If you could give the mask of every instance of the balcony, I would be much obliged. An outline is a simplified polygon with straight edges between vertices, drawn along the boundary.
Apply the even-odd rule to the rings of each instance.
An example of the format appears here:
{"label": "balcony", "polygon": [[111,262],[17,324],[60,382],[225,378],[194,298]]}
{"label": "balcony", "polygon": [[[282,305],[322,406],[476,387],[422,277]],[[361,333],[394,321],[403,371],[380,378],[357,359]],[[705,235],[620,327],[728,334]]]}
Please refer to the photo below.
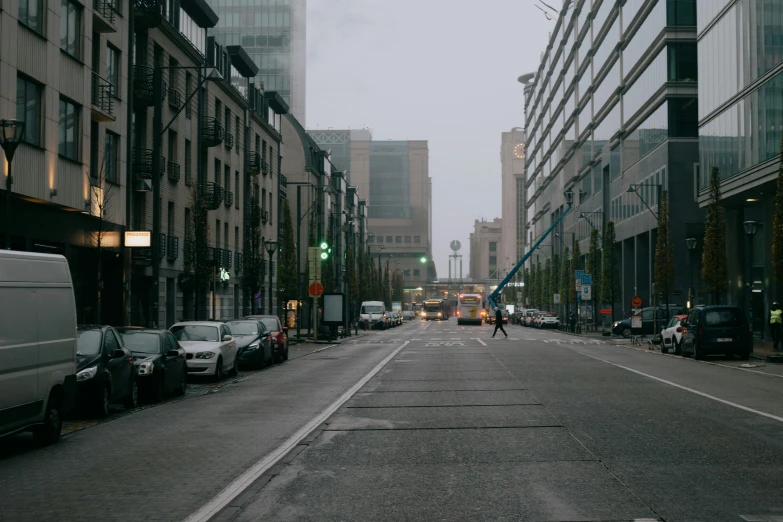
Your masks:
{"label": "balcony", "polygon": [[204,117],[202,120],[201,137],[203,145],[207,147],[213,147],[221,144],[223,140],[224,129],[221,123],[216,120],[218,119],[211,117]]}
{"label": "balcony", "polygon": [[171,161],[170,160],[167,164],[168,180],[174,183],[179,182],[181,173],[181,168],[179,164]]}
{"label": "balcony", "polygon": [[229,149],[233,148],[234,144],[234,135],[227,131],[225,134],[224,139],[224,143],[225,147]]}
{"label": "balcony", "polygon": [[248,151],[247,154],[247,164],[248,172],[252,175],[256,175],[260,173],[261,169],[261,157],[258,152]]}
{"label": "balcony", "polygon": [[92,117],[92,121],[103,122],[115,121],[113,110],[113,99],[112,92],[113,86],[106,80],[100,77],[97,73],[92,72],[92,93],[91,97],[92,107],[91,113]]}
{"label": "balcony", "polygon": [[93,31],[100,33],[107,33],[116,32],[117,30],[115,23],[115,12],[111,0],[93,0]]}
{"label": "balcony", "polygon": [[169,107],[173,109],[173,110],[177,110],[181,107],[182,103],[182,97],[181,93],[177,90],[173,88],[169,88],[168,93],[168,101]]}
{"label": "balcony", "polygon": [[133,0],[134,6],[133,10],[134,16],[134,22],[135,30],[146,30],[159,26],[163,19],[165,8],[165,0]]}
{"label": "balcony", "polygon": [[[154,103],[154,97],[153,92],[154,88],[153,81],[154,71],[153,67],[141,65],[135,65],[134,70],[133,87],[134,107],[144,108],[151,107]],[[164,79],[162,97],[166,99],[167,89],[167,84]]]}
{"label": "balcony", "polygon": [[236,272],[240,272],[242,271],[243,263],[243,254],[239,252],[235,252],[235,258],[234,263]]}
{"label": "balcony", "polygon": [[229,191],[225,191],[224,194],[224,204],[228,207],[232,206],[234,201],[234,197],[233,192]]}
{"label": "balcony", "polygon": [[177,237],[169,236],[166,241],[166,256],[168,260],[173,261],[177,259],[179,255],[179,238]]}
{"label": "balcony", "polygon": [[261,162],[261,171],[264,175],[268,174],[269,169],[269,165],[266,159],[262,159]]}
{"label": "balcony", "polygon": [[223,255],[223,251],[221,248],[217,248],[213,247],[214,248],[210,248],[211,256],[211,261],[214,266],[219,267],[222,265]]}
{"label": "balcony", "polygon": [[202,198],[204,206],[209,210],[214,210],[218,209],[220,204],[223,200],[224,194],[223,188],[212,182],[203,182],[200,187],[200,194]]}
{"label": "balcony", "polygon": [[261,212],[261,219],[263,224],[267,224],[267,223],[269,219],[269,213],[266,209],[262,209]]}
{"label": "balcony", "polygon": [[233,255],[232,251],[224,249],[222,252],[223,257],[222,258],[222,265],[221,265],[224,269],[228,270],[232,268],[232,263]]}
{"label": "balcony", "polygon": [[146,192],[151,191],[152,165],[152,151],[147,149],[133,149],[132,154],[132,162],[131,166],[134,183],[134,190],[138,192]]}
{"label": "balcony", "polygon": [[287,178],[284,174],[279,174],[278,176],[279,180],[279,184],[280,190],[284,195],[287,194]]}

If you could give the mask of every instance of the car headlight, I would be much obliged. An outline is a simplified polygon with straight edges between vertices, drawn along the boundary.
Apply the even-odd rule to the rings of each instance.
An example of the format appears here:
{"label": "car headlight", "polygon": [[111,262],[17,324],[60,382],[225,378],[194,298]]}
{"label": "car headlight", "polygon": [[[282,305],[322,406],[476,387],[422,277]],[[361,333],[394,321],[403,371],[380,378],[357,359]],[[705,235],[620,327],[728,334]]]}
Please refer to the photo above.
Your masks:
{"label": "car headlight", "polygon": [[247,349],[248,351],[253,350],[255,350],[259,348],[260,344],[259,342],[255,342],[251,344],[247,347]]}
{"label": "car headlight", "polygon": [[153,372],[154,366],[152,362],[145,362],[140,364],[138,371],[138,375],[151,375]]}
{"label": "car headlight", "polygon": [[441,312],[438,312],[437,316],[440,317],[442,316]]}
{"label": "car headlight", "polygon": [[195,358],[200,359],[209,359],[214,358],[216,354],[213,352],[200,352],[195,355]]}
{"label": "car headlight", "polygon": [[77,378],[77,382],[82,381],[86,381],[92,379],[97,373],[97,366],[85,369],[77,373],[76,378]]}
{"label": "car headlight", "polygon": [[616,321],[613,325],[614,327],[618,327],[619,325],[618,321],[617,323]]}

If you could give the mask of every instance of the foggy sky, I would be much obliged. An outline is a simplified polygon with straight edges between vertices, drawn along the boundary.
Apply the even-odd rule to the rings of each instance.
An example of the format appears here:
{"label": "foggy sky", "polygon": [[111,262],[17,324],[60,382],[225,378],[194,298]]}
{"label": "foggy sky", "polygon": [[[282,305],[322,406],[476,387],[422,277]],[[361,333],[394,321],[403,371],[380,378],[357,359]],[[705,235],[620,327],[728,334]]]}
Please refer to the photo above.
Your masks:
{"label": "foggy sky", "polygon": [[433,186],[433,251],[439,278],[448,276],[449,241],[461,240],[465,276],[469,266],[469,237],[475,219],[501,217],[500,190],[500,155],[501,133],[524,125],[522,85],[517,82],[518,75],[536,70],[555,22],[547,20],[531,0],[485,0],[481,2],[429,0],[308,0],[307,55],[307,128],[372,128],[374,140],[416,139],[429,140],[429,171]]}

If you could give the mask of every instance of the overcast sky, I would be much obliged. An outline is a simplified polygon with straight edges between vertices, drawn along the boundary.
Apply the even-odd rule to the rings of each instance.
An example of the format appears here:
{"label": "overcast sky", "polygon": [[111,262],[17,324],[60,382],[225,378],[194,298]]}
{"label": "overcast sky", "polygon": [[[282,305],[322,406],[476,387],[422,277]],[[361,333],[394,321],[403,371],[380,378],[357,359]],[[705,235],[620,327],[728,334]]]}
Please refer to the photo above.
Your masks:
{"label": "overcast sky", "polygon": [[429,170],[433,185],[433,252],[439,277],[448,277],[449,242],[453,239],[461,240],[465,276],[468,270],[469,238],[475,219],[501,217],[500,192],[500,154],[501,132],[524,126],[522,85],[517,82],[518,75],[535,70],[554,24],[535,7],[533,0],[485,0],[481,2],[428,0],[308,0],[307,128],[372,128],[374,140],[399,139],[429,140]]}

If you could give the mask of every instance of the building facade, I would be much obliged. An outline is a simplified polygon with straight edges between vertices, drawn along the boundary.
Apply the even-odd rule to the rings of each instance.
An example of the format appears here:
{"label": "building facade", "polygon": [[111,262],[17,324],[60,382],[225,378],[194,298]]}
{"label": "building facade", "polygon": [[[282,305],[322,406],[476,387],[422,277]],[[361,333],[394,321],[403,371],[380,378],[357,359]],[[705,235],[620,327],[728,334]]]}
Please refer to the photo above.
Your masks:
{"label": "building facade", "polygon": [[489,286],[498,284],[516,263],[510,265],[504,261],[503,257],[505,236],[503,232],[503,219],[495,218],[491,221],[475,220],[474,229],[469,238],[470,270],[469,277],[474,282],[486,282]]}
{"label": "building facade", "polygon": [[[771,252],[775,183],[781,159],[780,143],[783,132],[783,3],[766,0],[722,0],[713,2],[700,2],[697,18],[700,98],[699,102],[700,168],[697,183],[699,205],[706,206],[709,201],[709,181],[712,170],[718,168],[727,226],[727,254],[730,284],[723,302],[742,305],[752,310],[755,331],[763,329],[771,301],[783,297],[772,276]],[[697,240],[696,259],[700,259],[704,235],[693,234]],[[756,234],[749,237],[745,230],[744,222],[755,222]],[[710,300],[706,292],[702,300]]]}
{"label": "building facade", "polygon": [[525,207],[524,195],[525,159],[525,141],[524,128],[514,128],[510,131],[502,133],[501,149],[500,154],[501,159],[502,219],[503,251],[500,256],[504,263],[513,266],[519,261],[524,254],[524,229]]}
{"label": "building facade", "polygon": [[278,92],[290,107],[292,112],[303,125],[306,121],[306,0],[266,0],[262,2],[242,2],[231,0],[209,0],[209,4],[219,16],[218,24],[212,33],[226,45],[241,45],[257,66],[256,84],[262,84],[264,89]]}
{"label": "building facade", "polygon": [[[654,255],[657,236],[658,191],[669,191],[670,221],[684,225],[672,228],[676,267],[688,267],[689,257],[685,239],[703,227],[703,211],[698,208],[695,182],[698,170],[696,0],[628,0],[620,3],[607,0],[577,0],[561,11],[537,72],[526,91],[527,179],[527,208],[528,244],[536,240],[567,208],[564,192],[569,189],[574,195],[574,207],[558,227],[559,240],[551,239],[551,250],[559,251],[579,240],[582,253],[587,252],[590,229],[595,226],[602,234],[608,221],[616,223],[616,250],[621,272],[621,298],[614,305],[615,312],[628,313],[632,296],[639,295],[647,306],[653,299]],[[677,269],[673,301],[685,305],[689,276],[687,269]]]}

